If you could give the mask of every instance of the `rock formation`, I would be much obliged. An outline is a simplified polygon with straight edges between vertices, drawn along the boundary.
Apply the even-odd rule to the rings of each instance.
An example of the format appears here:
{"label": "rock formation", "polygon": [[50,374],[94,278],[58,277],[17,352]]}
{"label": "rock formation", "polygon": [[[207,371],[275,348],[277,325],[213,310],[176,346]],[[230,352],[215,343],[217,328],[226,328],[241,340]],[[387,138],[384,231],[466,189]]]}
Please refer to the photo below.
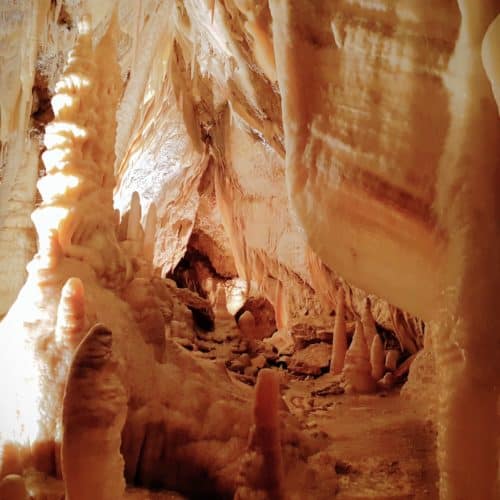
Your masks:
{"label": "rock formation", "polygon": [[370,350],[371,375],[374,380],[380,380],[384,376],[385,370],[385,354],[382,343],[380,338],[377,334],[373,339]]}
{"label": "rock formation", "polygon": [[344,366],[344,362],[347,349],[346,331],[345,316],[344,318],[345,310],[345,294],[343,289],[339,288],[337,296],[335,323],[332,340],[332,353],[330,367],[330,372],[336,374],[341,373]]}
{"label": "rock formation", "polygon": [[370,362],[370,352],[366,343],[362,324],[358,319],[352,341],[346,354],[343,370],[345,381],[346,391],[356,393],[370,393],[375,391],[375,381],[372,376],[372,366]]}

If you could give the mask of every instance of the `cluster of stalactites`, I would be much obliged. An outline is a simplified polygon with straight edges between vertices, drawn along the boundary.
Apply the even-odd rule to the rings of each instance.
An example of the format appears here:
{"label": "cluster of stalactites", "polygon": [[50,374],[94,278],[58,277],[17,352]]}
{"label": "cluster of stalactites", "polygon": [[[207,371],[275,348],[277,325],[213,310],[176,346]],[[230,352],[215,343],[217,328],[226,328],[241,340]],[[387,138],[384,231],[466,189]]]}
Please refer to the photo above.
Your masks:
{"label": "cluster of stalactites", "polygon": [[[39,180],[38,186],[43,202],[32,216],[39,237],[40,255],[44,248],[58,245],[62,251],[60,255],[86,261],[105,285],[118,285],[130,272],[130,265],[116,238],[113,202],[116,120],[116,111],[122,87],[115,42],[116,21],[114,16],[109,28],[97,47],[93,49],[88,20],[81,21],[79,36],[61,78],[56,86],[52,103],[55,119],[47,126],[44,142],[47,149],[42,156],[47,175]],[[47,242],[56,238],[56,242]]]}

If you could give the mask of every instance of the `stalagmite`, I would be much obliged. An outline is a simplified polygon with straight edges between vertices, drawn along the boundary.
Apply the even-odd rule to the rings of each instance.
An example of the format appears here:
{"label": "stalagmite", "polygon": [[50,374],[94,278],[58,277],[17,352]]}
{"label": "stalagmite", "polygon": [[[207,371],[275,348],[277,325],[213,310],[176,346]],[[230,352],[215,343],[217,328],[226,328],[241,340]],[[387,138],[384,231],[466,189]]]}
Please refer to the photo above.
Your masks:
{"label": "stalagmite", "polygon": [[239,500],[251,498],[256,494],[258,498],[275,499],[280,500],[286,498],[284,489],[285,483],[285,478],[281,445],[281,425],[279,413],[280,404],[279,377],[277,373],[269,369],[261,369],[259,373],[255,390],[254,409],[254,423],[249,442],[249,449],[251,453],[248,464],[245,464],[242,473],[244,480],[247,484],[237,492],[235,498]]}
{"label": "stalagmite", "polygon": [[[39,180],[38,187],[43,199],[42,205],[33,212],[32,218],[41,241],[47,241],[52,230],[57,233],[57,239],[64,255],[86,261],[104,281],[121,278],[120,272],[125,266],[125,258],[118,245],[114,229],[115,215],[112,204],[114,149],[109,137],[114,134],[116,123],[112,110],[116,107],[120,93],[119,70],[111,55],[113,51],[113,25],[101,41],[94,58],[89,21],[84,19],[81,24],[81,33],[75,46],[70,54],[64,75],[56,86],[56,93],[52,100],[55,119],[46,128],[44,140],[47,149],[42,156],[47,174]],[[100,57],[111,60],[105,73],[98,74],[97,61]],[[92,120],[98,108],[102,111],[99,121]],[[103,93],[99,102],[97,92]]]}
{"label": "stalagmite", "polygon": [[87,500],[94,498],[101,500],[113,500],[124,497],[125,485],[123,474],[124,461],[120,453],[121,431],[124,425],[127,411],[127,395],[119,376],[119,366],[112,353],[112,333],[101,325],[95,325],[83,340],[75,354],[68,376],[64,397],[62,417],[63,434],[62,439],[62,471],[65,482],[67,500]]}
{"label": "stalagmite", "polygon": [[362,321],[363,329],[367,345],[372,347],[373,340],[377,335],[376,327],[374,319],[371,310],[371,303],[369,298],[366,298],[363,305],[362,317]]}
{"label": "stalagmite", "polygon": [[372,369],[370,362],[370,353],[367,346],[363,331],[363,327],[361,321],[357,320],[353,338],[345,357],[345,361],[343,371],[345,382],[346,391],[356,393],[367,393],[374,392],[375,388],[375,382],[371,375]]}
{"label": "stalagmite", "polygon": [[378,334],[374,336],[371,346],[370,352],[371,374],[374,380],[378,381],[382,378],[385,372],[385,353],[382,341]]}
{"label": "stalagmite", "polygon": [[392,372],[396,371],[397,365],[397,364],[401,355],[400,351],[395,349],[391,349],[386,352],[385,359],[385,365],[386,369]]}
{"label": "stalagmite", "polygon": [[30,498],[26,489],[25,481],[21,476],[17,475],[9,475],[0,480],[0,499],[5,500],[29,500]]}
{"label": "stalagmite", "polygon": [[239,317],[238,321],[238,325],[241,331],[246,338],[255,338],[255,329],[256,325],[254,316],[251,312],[247,310]]}
{"label": "stalagmite", "polygon": [[344,367],[344,362],[347,350],[346,324],[345,319],[345,293],[342,287],[340,287],[337,292],[335,323],[332,342],[332,353],[330,365],[330,373],[337,374],[341,373]]}
{"label": "stalagmite", "polygon": [[154,256],[154,241],[156,232],[157,220],[157,211],[156,206],[153,202],[149,208],[146,219],[145,229],[144,230],[144,257],[146,261],[152,263]]}
{"label": "stalagmite", "polygon": [[[121,282],[124,258],[115,239],[114,225],[115,219],[112,203],[112,175],[113,142],[109,143],[109,136],[114,134],[114,115],[119,89],[108,83],[116,77],[111,29],[103,38],[94,53],[112,55],[106,82],[97,83],[98,77],[88,22],[81,23],[81,35],[70,54],[64,74],[57,85],[53,104],[55,119],[47,129],[43,158],[47,173],[38,183],[43,200],[32,216],[38,234],[39,250],[28,267],[28,279],[1,326],[2,365],[7,366],[22,358],[8,385],[2,384],[2,418],[0,422],[0,462],[4,461],[3,454],[13,441],[17,445],[21,462],[33,463],[41,471],[52,473],[57,466],[57,444],[61,401],[68,359],[82,334],[79,330],[84,326],[83,281],[95,287],[96,277],[106,284]],[[101,104],[104,110],[96,124],[97,86],[102,94]]]}
{"label": "stalagmite", "polygon": [[136,190],[132,195],[130,209],[128,220],[127,239],[133,241],[138,240],[140,236],[141,226],[141,206],[139,194]]}

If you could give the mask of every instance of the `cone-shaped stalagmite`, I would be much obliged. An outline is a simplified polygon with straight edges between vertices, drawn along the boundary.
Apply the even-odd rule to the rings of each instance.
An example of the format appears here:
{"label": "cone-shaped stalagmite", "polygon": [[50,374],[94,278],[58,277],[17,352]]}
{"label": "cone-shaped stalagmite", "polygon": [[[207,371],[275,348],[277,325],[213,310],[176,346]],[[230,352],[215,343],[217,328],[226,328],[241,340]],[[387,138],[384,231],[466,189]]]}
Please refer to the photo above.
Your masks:
{"label": "cone-shaped stalagmite", "polygon": [[125,422],[127,407],[127,397],[126,392],[117,373],[118,366],[112,355],[112,333],[101,325],[96,325],[83,340],[75,354],[68,376],[63,405],[62,468],[66,486],[66,497],[70,500],[87,500],[91,498],[97,498],[101,500],[112,500],[123,497],[125,486],[123,474],[124,464],[120,451],[121,432]]}
{"label": "cone-shaped stalagmite", "polygon": [[26,488],[24,479],[18,475],[9,475],[0,481],[0,499],[5,500],[28,500],[33,497],[28,495]]}
{"label": "cone-shaped stalagmite", "polygon": [[141,218],[142,212],[139,194],[135,190],[131,199],[131,203],[130,210],[128,218],[127,239],[130,240],[137,240],[140,238],[141,228]]}
{"label": "cone-shaped stalagmite", "polygon": [[401,354],[399,350],[393,349],[391,349],[386,352],[385,362],[385,366],[387,370],[392,372],[396,370],[399,359]]}
{"label": "cone-shaped stalagmite", "polygon": [[154,250],[156,229],[157,221],[157,213],[156,206],[153,202],[150,206],[147,214],[144,232],[144,257],[146,261],[152,263],[154,256]]}
{"label": "cone-shaped stalagmite", "polygon": [[371,374],[370,354],[364,337],[362,323],[357,319],[354,335],[350,346],[346,354],[343,372],[345,379],[346,389],[348,392],[363,393],[369,393],[374,391],[376,386]]}
{"label": "cone-shaped stalagmite", "polygon": [[255,338],[256,331],[255,333],[256,326],[255,319],[251,311],[245,310],[238,320],[238,326],[244,337],[251,339]]}
{"label": "cone-shaped stalagmite", "polygon": [[337,296],[337,305],[334,328],[332,347],[332,353],[330,367],[330,372],[334,374],[338,374],[342,372],[347,349],[347,347],[345,313],[345,293],[342,287],[338,289]]}
{"label": "cone-shaped stalagmite", "polygon": [[240,500],[256,497],[280,500],[285,498],[284,491],[284,469],[281,444],[281,423],[279,413],[280,402],[279,375],[271,369],[262,369],[258,375],[255,391],[254,408],[254,426],[250,434],[249,451],[253,452],[252,456],[252,462],[242,470],[244,486],[238,489],[234,499]]}
{"label": "cone-shaped stalagmite", "polygon": [[362,316],[362,324],[367,346],[372,346],[373,340],[377,334],[375,322],[371,310],[371,303],[369,298],[366,298],[364,302]]}
{"label": "cone-shaped stalagmite", "polygon": [[385,372],[385,353],[382,341],[378,334],[374,336],[371,346],[370,353],[371,372],[373,379],[377,381],[382,378]]}

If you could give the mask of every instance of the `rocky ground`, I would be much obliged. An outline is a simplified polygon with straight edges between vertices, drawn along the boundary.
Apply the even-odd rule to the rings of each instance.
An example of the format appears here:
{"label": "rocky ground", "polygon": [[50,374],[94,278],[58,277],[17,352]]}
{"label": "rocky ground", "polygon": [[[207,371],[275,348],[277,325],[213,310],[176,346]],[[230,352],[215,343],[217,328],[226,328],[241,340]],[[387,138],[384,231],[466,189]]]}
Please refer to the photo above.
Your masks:
{"label": "rocky ground", "polygon": [[[345,394],[341,376],[328,374],[331,346],[331,329],[313,325],[301,324],[291,328],[289,336],[282,333],[264,341],[244,338],[233,318],[216,321],[215,332],[199,332],[188,341],[182,337],[177,340],[196,356],[214,359],[223,359],[228,370],[237,378],[253,386],[258,370],[265,367],[273,367],[282,373],[282,392],[284,401],[291,412],[298,417],[306,431],[318,435],[330,435],[333,439],[332,452],[337,460],[337,473],[339,477],[338,499],[376,499],[380,500],[427,499],[437,498],[436,481],[438,477],[434,446],[435,432],[430,422],[425,422],[416,408],[408,401],[399,396],[399,390],[404,380],[404,372],[391,389],[380,389],[376,394],[364,395]],[[398,364],[399,372],[405,371],[403,361]]]}
{"label": "rocky ground", "polygon": [[[336,469],[339,480],[339,491],[336,498],[340,500],[368,499],[379,500],[406,500],[415,499],[430,500],[438,498],[436,486],[437,474],[434,445],[435,434],[431,425],[422,421],[417,411],[406,401],[400,398],[397,390],[370,395],[351,395],[335,392],[338,382],[327,375],[315,379],[301,380],[295,377],[284,377],[283,397],[291,412],[298,417],[307,431],[317,435],[328,435],[333,438],[332,451],[337,461]],[[156,500],[183,499],[177,493],[151,492],[139,489],[129,489],[127,499],[133,500]],[[46,496],[50,500],[59,500],[63,494],[63,485],[51,479],[42,486],[47,493],[52,492],[53,496]],[[35,482],[38,486],[43,483],[42,478],[38,477]]]}
{"label": "rocky ground", "polygon": [[288,335],[281,332],[264,341],[243,338],[234,320],[229,318],[216,323],[215,332],[198,333],[191,343],[180,341],[197,356],[224,360],[228,369],[233,375],[249,384],[253,384],[257,373],[262,367],[274,367],[281,372],[283,377],[282,390],[283,398],[290,411],[299,418],[305,430],[314,434],[333,437],[332,453],[337,459],[337,473],[339,477],[338,499],[375,499],[380,500],[433,499],[438,497],[436,483],[438,476],[435,454],[435,432],[431,423],[423,420],[417,408],[398,394],[404,381],[405,367],[404,355],[394,372],[397,376],[393,387],[379,390],[376,394],[364,395],[345,394],[341,376],[328,374],[331,351],[331,328],[303,323],[290,328]]}
{"label": "rocky ground", "polygon": [[[224,363],[230,375],[250,385],[254,385],[258,371],[263,368],[272,368],[281,372],[282,378],[282,395],[287,407],[299,420],[304,430],[314,435],[333,438],[330,451],[337,461],[336,470],[339,480],[338,498],[343,500],[354,499],[400,500],[405,499],[437,499],[436,481],[438,476],[434,450],[435,432],[430,422],[426,422],[410,402],[400,397],[399,392],[405,379],[407,359],[400,351],[396,365],[388,370],[392,383],[385,387],[380,386],[375,394],[363,395],[347,394],[344,390],[342,375],[329,374],[332,332],[331,324],[322,325],[310,320],[276,332],[272,337],[262,340],[245,335],[245,326],[241,321],[242,314],[236,317],[216,311],[212,331],[203,330],[178,303],[184,313],[171,322],[167,335],[195,356]],[[44,500],[59,500],[64,497],[64,488],[61,482],[34,473],[31,477],[31,491],[44,492]],[[172,492],[153,492],[131,487],[127,492],[127,498],[156,500],[179,499],[184,497]],[[197,305],[193,297],[185,294],[178,297],[181,302]],[[388,351],[396,350],[392,340],[388,337],[384,342]],[[348,334],[352,335],[353,325],[347,324]]]}

